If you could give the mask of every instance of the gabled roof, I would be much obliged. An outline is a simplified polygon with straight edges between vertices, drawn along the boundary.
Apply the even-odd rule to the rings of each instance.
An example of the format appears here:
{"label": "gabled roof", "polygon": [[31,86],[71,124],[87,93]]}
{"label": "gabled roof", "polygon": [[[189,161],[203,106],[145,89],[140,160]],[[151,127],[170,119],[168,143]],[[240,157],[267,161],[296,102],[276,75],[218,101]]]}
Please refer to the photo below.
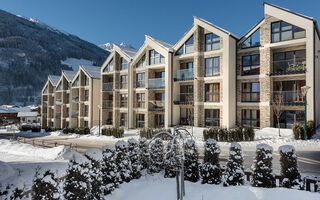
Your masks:
{"label": "gabled roof", "polygon": [[52,82],[53,86],[56,86],[58,82],[59,81],[61,76],[51,75],[48,76],[48,77],[51,82]]}
{"label": "gabled roof", "polygon": [[38,112],[18,112],[18,117],[37,117],[38,116]]}
{"label": "gabled roof", "polygon": [[91,78],[96,78],[100,79],[101,75],[101,68],[96,66],[82,65],[80,65],[80,68],[84,70]]}
{"label": "gabled roof", "polygon": [[253,27],[248,30],[250,31],[248,31],[241,37],[239,42],[243,42],[240,40],[244,40],[242,39],[249,36],[247,35],[253,30],[258,30],[256,29],[260,28],[261,23],[264,21],[264,16],[260,21],[253,26],[251,26]]}
{"label": "gabled roof", "polygon": [[77,73],[77,71],[63,70],[62,72],[68,80],[70,83],[72,81],[74,77]]}
{"label": "gabled roof", "polygon": [[173,51],[173,46],[175,46],[167,42],[154,38],[148,35],[145,35],[145,37],[150,39],[151,40],[155,42],[160,46],[164,48],[168,51],[171,52]]}
{"label": "gabled roof", "polygon": [[114,46],[118,48],[126,55],[131,59],[134,59],[132,58],[136,55],[137,51],[136,49],[130,46],[126,46],[113,44]]}

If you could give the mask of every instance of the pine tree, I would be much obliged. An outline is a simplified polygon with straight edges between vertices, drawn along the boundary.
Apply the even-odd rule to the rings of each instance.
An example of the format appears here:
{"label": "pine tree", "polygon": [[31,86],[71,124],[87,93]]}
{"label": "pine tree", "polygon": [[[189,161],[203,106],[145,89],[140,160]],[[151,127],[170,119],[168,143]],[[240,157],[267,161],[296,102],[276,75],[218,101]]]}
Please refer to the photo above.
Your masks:
{"label": "pine tree", "polygon": [[276,185],[276,181],[274,176],[272,172],[272,153],[273,151],[272,147],[266,144],[258,144],[257,147],[256,153],[256,157],[254,162],[253,181],[253,186],[261,187],[265,187],[269,188],[277,186]]}
{"label": "pine tree", "polygon": [[139,162],[141,162],[141,166],[142,166],[141,170],[146,169],[148,168],[149,160],[149,155],[150,157],[148,146],[148,142],[146,138],[144,137],[143,137],[139,139],[140,156],[139,156],[141,161]]}
{"label": "pine tree", "polygon": [[116,151],[115,162],[119,171],[119,184],[123,183],[124,182],[129,182],[132,178],[132,171],[131,162],[129,156],[128,150],[128,146],[126,142],[122,140],[118,140],[115,145]]}
{"label": "pine tree", "polygon": [[58,189],[58,181],[54,173],[49,170],[45,171],[44,173],[40,173],[38,168],[36,171],[35,177],[33,181],[32,192],[32,199],[35,200],[56,200],[60,199],[60,195]]}
{"label": "pine tree", "polygon": [[162,139],[158,138],[156,138],[152,144],[150,150],[150,162],[149,171],[152,173],[157,173],[161,171],[163,167],[163,143]]}
{"label": "pine tree", "polygon": [[231,146],[229,152],[229,158],[227,164],[227,168],[223,176],[224,176],[224,181],[223,185],[225,186],[234,185],[232,186],[239,185],[243,185],[245,180],[245,175],[243,169],[243,160],[241,147],[238,143],[234,142],[230,144],[232,145]]}
{"label": "pine tree", "polygon": [[219,161],[220,148],[217,143],[216,140],[210,139],[208,139],[205,144],[204,147],[204,159],[203,163],[200,168],[200,172],[202,179],[202,184],[208,183],[209,184],[219,184],[221,181],[221,170],[220,166]]}
{"label": "pine tree", "polygon": [[284,145],[279,147],[280,158],[281,170],[281,174],[283,178],[282,184],[281,184],[283,187],[290,188],[304,189],[303,181],[301,180],[301,176],[298,170],[297,163],[297,157],[296,152],[294,147],[290,145]]}
{"label": "pine tree", "polygon": [[128,145],[129,157],[131,162],[132,170],[132,178],[135,179],[139,179],[141,176],[141,169],[142,167],[140,161],[140,154],[139,143],[136,139],[132,138],[131,138],[129,139],[128,140]]}
{"label": "pine tree", "polygon": [[89,171],[91,191],[90,195],[90,199],[97,200],[101,199],[103,196],[103,182],[101,169],[102,159],[102,153],[99,149],[93,148],[92,148],[85,151],[84,155],[89,161]]}
{"label": "pine tree", "polygon": [[166,178],[172,178],[176,177],[176,174],[180,167],[179,154],[179,147],[176,140],[172,140],[168,142],[166,149],[165,157],[164,162],[165,173],[164,176]]}
{"label": "pine tree", "polygon": [[64,185],[64,192],[65,190],[64,196],[66,200],[89,200],[90,198],[91,188],[89,180],[90,179],[89,172],[89,160],[83,157],[74,157],[74,158],[70,160],[66,178]]}
{"label": "pine tree", "polygon": [[104,146],[103,149],[103,159],[101,167],[102,177],[104,188],[104,195],[110,194],[111,192],[115,190],[116,187],[118,187],[118,178],[117,173],[118,175],[118,170],[117,166],[115,162],[115,148],[111,146]]}
{"label": "pine tree", "polygon": [[199,169],[198,156],[199,158],[198,148],[196,145],[194,140],[190,140],[190,139],[186,141],[184,149],[185,153],[184,171],[185,175],[185,180],[187,180],[193,182],[197,182],[199,179]]}

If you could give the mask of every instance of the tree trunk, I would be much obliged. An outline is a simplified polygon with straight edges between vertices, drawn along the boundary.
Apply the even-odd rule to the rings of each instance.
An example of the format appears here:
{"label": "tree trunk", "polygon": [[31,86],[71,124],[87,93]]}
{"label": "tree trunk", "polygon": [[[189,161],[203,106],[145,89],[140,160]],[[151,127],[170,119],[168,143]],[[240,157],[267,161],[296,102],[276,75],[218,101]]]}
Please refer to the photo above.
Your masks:
{"label": "tree trunk", "polygon": [[279,118],[281,117],[278,117],[277,122],[278,120],[278,131],[279,137],[281,137],[280,130],[280,119]]}

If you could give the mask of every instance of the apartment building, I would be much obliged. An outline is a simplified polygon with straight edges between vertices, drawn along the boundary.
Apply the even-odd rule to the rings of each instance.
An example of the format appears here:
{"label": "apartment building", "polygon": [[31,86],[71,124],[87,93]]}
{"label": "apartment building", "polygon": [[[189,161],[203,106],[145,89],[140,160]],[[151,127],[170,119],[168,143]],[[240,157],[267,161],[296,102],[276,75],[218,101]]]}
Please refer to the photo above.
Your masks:
{"label": "apartment building", "polygon": [[80,64],[79,69],[72,79],[71,84],[71,92],[70,90],[71,99],[69,112],[71,117],[69,123],[70,121],[70,127],[87,127],[91,128],[91,127],[99,124],[99,112],[101,89],[101,84],[100,75],[101,71],[100,67],[81,65]]}
{"label": "apartment building", "polygon": [[48,127],[54,127],[54,123],[55,119],[54,115],[55,105],[55,89],[58,82],[60,78],[60,76],[57,76],[49,75],[46,83],[42,90],[42,96],[41,103],[42,107],[41,112],[41,125],[43,128]]}
{"label": "apartment building", "polygon": [[[298,122],[304,123],[305,116],[304,105],[307,99],[307,120],[314,120],[316,125],[320,125],[320,36],[317,23],[314,19],[264,2],[264,17],[245,34],[240,39],[228,31],[200,18],[195,17],[192,25],[177,43],[173,45],[145,34],[145,41],[138,51],[132,48],[115,45],[112,52],[101,67],[100,71],[92,74],[85,66],[81,66],[71,83],[70,125],[72,127],[97,125],[98,112],[101,107],[101,124],[115,127],[136,128],[152,127],[150,128],[190,125],[201,127],[217,126],[231,128],[240,125],[260,128],[277,126],[274,110],[277,106],[277,100],[281,95],[281,106],[280,127],[285,128],[291,128],[293,123]],[[305,100],[302,90],[303,86],[310,87]],[[48,94],[43,92],[43,100],[48,98]],[[53,85],[49,78],[46,86]],[[48,125],[51,120],[43,120]],[[49,108],[44,110],[49,113]]]}

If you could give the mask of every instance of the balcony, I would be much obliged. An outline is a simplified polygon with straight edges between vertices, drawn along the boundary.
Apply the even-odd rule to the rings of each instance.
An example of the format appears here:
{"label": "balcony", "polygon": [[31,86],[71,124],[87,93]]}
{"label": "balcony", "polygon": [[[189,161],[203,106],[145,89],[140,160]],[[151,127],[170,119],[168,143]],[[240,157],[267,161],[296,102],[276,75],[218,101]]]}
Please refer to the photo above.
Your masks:
{"label": "balcony", "polygon": [[102,107],[102,109],[108,109],[113,108],[113,101],[111,100],[103,100]]}
{"label": "balcony", "polygon": [[79,114],[79,112],[73,112],[71,116],[73,118],[78,118]]}
{"label": "balcony", "polygon": [[272,100],[273,100],[272,104],[276,104],[277,98],[278,100],[278,95],[282,95],[282,105],[291,106],[303,106],[304,104],[304,97],[301,91],[297,90],[295,91],[274,91],[272,96]]}
{"label": "balcony", "polygon": [[184,93],[180,94],[180,100],[174,101],[174,104],[179,105],[192,105],[194,101],[194,97],[192,93]]}
{"label": "balcony", "polygon": [[44,107],[42,108],[48,107],[48,102],[47,101],[43,101],[42,106]]}
{"label": "balcony", "polygon": [[178,81],[184,81],[193,80],[194,78],[194,72],[189,69],[184,69],[182,70],[178,70],[177,73],[177,77],[173,80]]}
{"label": "balcony", "polygon": [[61,113],[56,113],[55,118],[57,119],[61,119]]}
{"label": "balcony", "polygon": [[72,97],[72,102],[75,103],[79,103],[79,97],[77,95],[76,97]]}
{"label": "balcony", "polygon": [[148,89],[164,89],[165,87],[165,82],[164,78],[156,78],[154,79],[149,79],[148,83],[149,83]]}
{"label": "balcony", "polygon": [[165,103],[162,101],[149,101],[148,106],[148,110],[151,112],[164,112],[165,110]]}
{"label": "balcony", "polygon": [[273,61],[273,72],[270,73],[270,75],[277,75],[294,74],[298,74],[305,73],[306,71],[306,59],[304,58],[302,59],[291,59],[285,60]]}
{"label": "balcony", "polygon": [[56,99],[56,103],[55,101],[56,105],[62,105],[62,100],[60,99]]}
{"label": "balcony", "polygon": [[113,82],[106,82],[108,83],[103,83],[103,86],[102,91],[112,91],[113,89]]}

